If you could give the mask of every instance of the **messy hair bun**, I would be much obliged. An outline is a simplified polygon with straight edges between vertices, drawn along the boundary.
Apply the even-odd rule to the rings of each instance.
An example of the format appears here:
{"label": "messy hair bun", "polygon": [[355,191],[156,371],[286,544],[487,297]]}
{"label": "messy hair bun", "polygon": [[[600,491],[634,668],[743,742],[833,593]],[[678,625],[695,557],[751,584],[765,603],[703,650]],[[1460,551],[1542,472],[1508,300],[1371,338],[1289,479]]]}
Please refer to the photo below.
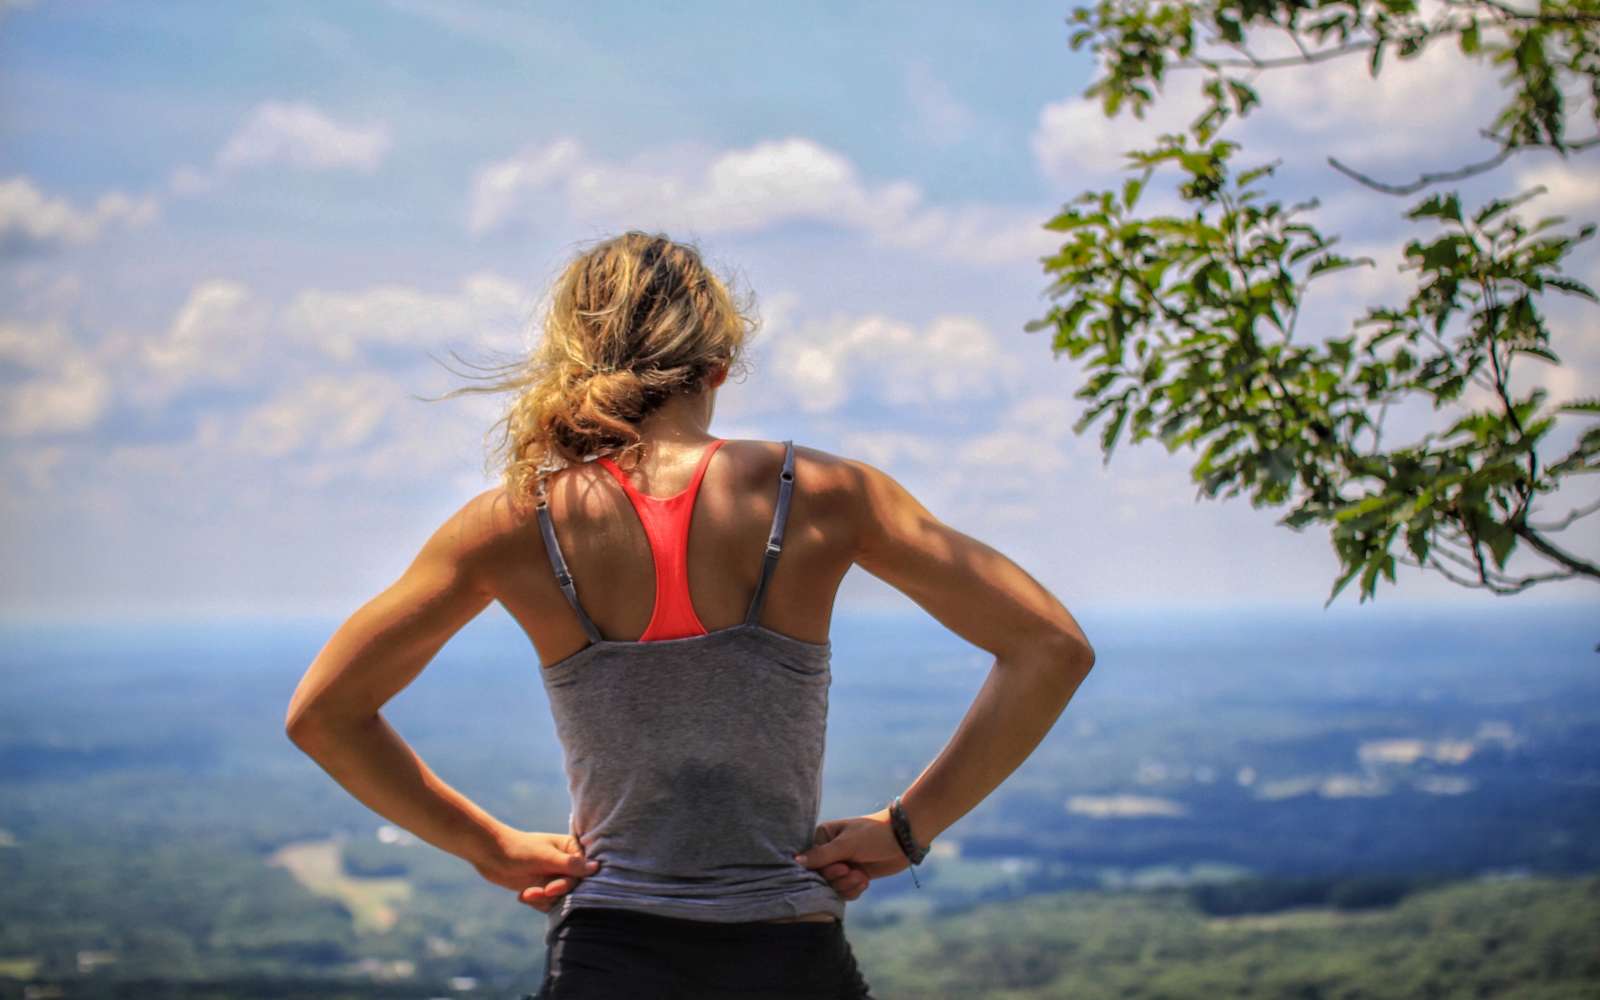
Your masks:
{"label": "messy hair bun", "polygon": [[571,260],[554,283],[543,318],[541,340],[530,358],[505,367],[511,374],[486,389],[514,394],[505,415],[495,424],[505,431],[494,453],[508,491],[518,500],[536,497],[550,473],[604,454],[619,460],[643,456],[638,424],[674,395],[699,391],[713,370],[741,366],[745,342],[757,325],[751,306],[736,303],[725,284],[705,266],[697,249],[658,234],[630,231],[599,243]]}

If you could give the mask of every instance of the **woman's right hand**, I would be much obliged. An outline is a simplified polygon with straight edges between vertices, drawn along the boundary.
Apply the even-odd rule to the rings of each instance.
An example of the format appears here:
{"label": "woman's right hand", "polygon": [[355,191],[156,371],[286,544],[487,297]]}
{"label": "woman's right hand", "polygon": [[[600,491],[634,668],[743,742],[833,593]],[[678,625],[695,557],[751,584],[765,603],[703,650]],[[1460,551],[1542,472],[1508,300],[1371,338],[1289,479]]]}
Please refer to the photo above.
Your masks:
{"label": "woman's right hand", "polygon": [[808,868],[819,871],[845,899],[852,900],[864,892],[871,879],[895,875],[911,866],[895,836],[890,821],[889,810],[885,808],[873,814],[824,822],[816,828],[813,845],[795,859]]}

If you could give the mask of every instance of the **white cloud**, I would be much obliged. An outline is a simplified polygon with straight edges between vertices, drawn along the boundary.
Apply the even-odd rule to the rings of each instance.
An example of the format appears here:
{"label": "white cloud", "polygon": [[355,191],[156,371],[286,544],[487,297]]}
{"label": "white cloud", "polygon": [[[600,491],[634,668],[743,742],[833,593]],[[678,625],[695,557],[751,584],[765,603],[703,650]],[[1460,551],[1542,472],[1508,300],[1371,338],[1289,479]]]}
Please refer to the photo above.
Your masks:
{"label": "white cloud", "polygon": [[111,402],[111,382],[97,362],[77,346],[59,323],[32,325],[0,320],[0,363],[24,368],[30,374],[5,386],[0,402],[0,431],[11,437],[28,437],[44,434],[79,432],[95,426]]}
{"label": "white cloud", "polygon": [[1157,137],[1164,132],[1181,132],[1202,108],[1194,91],[1182,79],[1173,80],[1164,95],[1146,109],[1143,120],[1124,110],[1115,118],[1106,118],[1099,100],[1075,96],[1044,106],[1030,140],[1036,164],[1044,176],[1063,183],[1086,184],[1083,175],[1092,175],[1098,184],[1105,176],[1121,176],[1126,162],[1125,151],[1153,146]]}
{"label": "white cloud", "polygon": [[937,318],[922,329],[877,314],[854,318],[836,318],[781,334],[774,345],[772,368],[798,408],[809,413],[831,412],[860,397],[872,397],[891,405],[938,407],[955,401],[990,395],[1016,382],[1022,376],[1023,363],[1003,352],[997,338],[982,323],[969,317],[951,316]]}
{"label": "white cloud", "polygon": [[1249,117],[1246,147],[1266,158],[1281,156],[1289,163],[1300,157],[1332,155],[1354,168],[1455,162],[1470,149],[1475,156],[1493,148],[1475,134],[1478,127],[1489,125],[1490,111],[1499,104],[1497,71],[1483,62],[1466,59],[1453,44],[1435,42],[1413,59],[1387,58],[1377,79],[1370,75],[1365,56],[1347,57],[1308,67],[1269,71],[1256,82],[1264,105]]}
{"label": "white cloud", "polygon": [[[1432,169],[1473,159],[1494,148],[1476,135],[1500,101],[1497,72],[1483,62],[1469,60],[1447,41],[1430,44],[1414,59],[1387,58],[1377,79],[1370,76],[1366,58],[1359,53],[1306,66],[1263,69],[1252,76],[1230,69],[1230,75],[1250,82],[1262,100],[1244,119],[1232,119],[1222,135],[1242,144],[1242,153],[1252,164],[1282,157],[1285,167],[1323,167],[1329,154],[1357,170],[1386,169],[1402,175],[1383,179],[1411,180],[1403,168]],[[1208,76],[1199,69],[1172,70],[1141,121],[1126,109],[1107,119],[1098,100],[1074,95],[1042,108],[1031,142],[1041,174],[1062,183],[1103,186],[1107,178],[1119,174],[1124,151],[1153,147],[1160,133],[1184,131],[1207,105],[1200,88]],[[1287,38],[1258,32],[1248,37],[1251,50],[1266,59],[1291,53]],[[1238,57],[1233,51],[1206,53]]]}
{"label": "white cloud", "polygon": [[518,346],[515,335],[532,307],[522,287],[494,274],[482,273],[463,278],[459,292],[438,294],[400,285],[384,285],[346,294],[311,289],[298,294],[285,310],[284,325],[290,336],[313,344],[328,357],[347,362],[355,357],[364,345],[405,346],[417,347],[439,345],[453,338],[465,338],[481,343],[492,341]]}
{"label": "white cloud", "polygon": [[1527,163],[1515,171],[1514,189],[1520,193],[1542,184],[1547,190],[1533,197],[1518,210],[1529,222],[1545,216],[1565,216],[1568,221],[1559,231],[1575,231],[1580,223],[1600,221],[1600,174],[1592,159],[1584,161],[1580,152],[1578,160],[1550,160],[1540,163]]}
{"label": "white cloud", "polygon": [[706,156],[651,150],[629,163],[612,163],[590,156],[577,140],[566,138],[542,147],[529,146],[510,158],[483,166],[474,175],[467,220],[469,231],[479,235],[548,218],[552,200],[580,221],[604,226],[708,232],[749,232],[796,222],[823,222],[866,233],[883,245],[922,250],[956,260],[987,263],[1033,258],[1054,250],[1058,241],[1041,228],[1036,207],[974,204],[948,208],[924,205],[920,187],[904,179],[875,185],[863,180],[848,158],[805,138],[791,137]]}
{"label": "white cloud", "polygon": [[383,124],[359,125],[337,122],[310,104],[265,102],[254,110],[244,124],[217,153],[216,162],[220,168],[232,169],[280,164],[308,170],[352,170],[370,174],[378,168],[391,146],[390,130]]}
{"label": "white cloud", "polygon": [[[1023,488],[1034,482],[1036,473],[1058,471],[1069,466],[1071,462],[1057,445],[1025,430],[1001,428],[978,436],[963,443],[954,453],[959,462],[975,468],[986,468],[989,476],[1008,476],[1010,481]],[[989,485],[993,486],[998,480],[992,478]]]}
{"label": "white cloud", "polygon": [[583,155],[580,145],[574,140],[563,138],[542,149],[529,147],[510,159],[490,164],[479,169],[475,175],[468,224],[473,233],[484,233],[505,224],[522,209],[522,199],[529,193],[563,182],[563,178],[580,167]]}
{"label": "white cloud", "polygon": [[0,362],[35,369],[45,368],[74,349],[70,339],[60,323],[26,324],[14,321],[0,320]]}
{"label": "white cloud", "polygon": [[209,170],[184,164],[174,169],[167,184],[174,194],[190,196],[213,192],[229,174],[248,169],[283,167],[307,171],[350,171],[370,175],[379,168],[393,146],[389,127],[381,121],[361,124],[337,120],[310,103],[267,101],[256,106],[215,155]]}
{"label": "white cloud", "polygon": [[196,440],[206,447],[227,447],[249,454],[276,459],[300,453],[329,454],[344,452],[371,443],[403,392],[392,379],[372,372],[349,376],[318,375],[295,384],[268,401],[237,415],[209,415],[202,420]]}
{"label": "white cloud", "polygon": [[242,383],[258,371],[256,363],[265,345],[270,323],[270,308],[241,283],[223,278],[199,283],[190,292],[170,327],[158,338],[136,341],[137,353],[153,379],[140,382],[138,393],[148,402],[163,403],[174,391],[202,382]]}
{"label": "white cloud", "polygon": [[7,387],[0,419],[0,428],[12,436],[81,431],[93,426],[106,410],[110,400],[110,380],[89,358],[79,356],[66,359],[52,372]]}
{"label": "white cloud", "polygon": [[[443,402],[416,401],[401,379],[370,371],[344,375],[317,374],[282,386],[261,403],[242,409],[214,410],[199,417],[193,439],[179,451],[221,469],[268,462],[275,478],[302,487],[314,488],[341,481],[415,485],[439,473],[450,473],[466,488],[483,488],[481,437],[493,419],[485,403]],[[134,449],[120,449],[117,458],[122,464],[162,467],[181,457],[170,448],[141,455]]]}
{"label": "white cloud", "polygon": [[860,457],[863,461],[887,471],[914,466],[930,466],[938,461],[944,449],[939,441],[928,434],[888,430],[848,430],[840,436],[840,447],[843,454]]}
{"label": "white cloud", "polygon": [[[523,294],[515,284],[491,273],[465,276],[456,292],[435,293],[393,284],[345,293],[307,290],[280,309],[239,281],[213,278],[193,286],[167,327],[145,337],[125,329],[104,337],[92,356],[76,350],[58,323],[28,327],[0,322],[0,363],[47,368],[21,392],[8,391],[3,428],[13,436],[84,429],[118,396],[147,410],[169,410],[180,391],[225,384],[238,392],[205,398],[202,409],[168,413],[191,428],[189,436],[115,445],[106,456],[110,468],[152,482],[206,468],[221,481],[235,481],[250,463],[270,462],[273,475],[298,486],[315,487],[339,480],[414,483],[433,472],[448,471],[460,482],[482,483],[481,454],[469,454],[498,414],[495,400],[480,395],[437,403],[418,401],[398,376],[373,369],[369,348],[433,345],[456,336],[477,347],[497,340],[504,351],[521,350],[516,322],[523,318]],[[329,354],[348,364],[343,372],[328,371]],[[49,465],[28,473],[34,481],[48,479]]]}
{"label": "white cloud", "polygon": [[112,225],[140,226],[151,222],[159,212],[155,199],[148,196],[136,199],[120,192],[112,192],[100,196],[91,207],[79,208],[62,198],[49,198],[26,177],[18,176],[0,183],[0,254],[9,255],[90,243]]}
{"label": "white cloud", "polygon": [[62,271],[41,261],[17,261],[11,269],[11,287],[6,294],[6,300],[14,318],[29,317],[56,317],[71,311],[81,302],[86,287],[81,273],[73,271]]}

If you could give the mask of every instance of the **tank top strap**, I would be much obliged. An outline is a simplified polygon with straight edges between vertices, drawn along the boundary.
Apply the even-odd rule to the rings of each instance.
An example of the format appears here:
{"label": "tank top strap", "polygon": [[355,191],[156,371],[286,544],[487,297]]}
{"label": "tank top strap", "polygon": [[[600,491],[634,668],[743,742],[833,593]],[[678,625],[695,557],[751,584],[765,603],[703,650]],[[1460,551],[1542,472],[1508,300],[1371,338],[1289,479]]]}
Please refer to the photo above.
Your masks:
{"label": "tank top strap", "polygon": [[766,548],[761,576],[748,610],[745,624],[757,625],[767,586],[780,554],[791,503],[794,479],[795,451],[792,440],[785,440],[785,457],[780,477],[778,499]]}
{"label": "tank top strap", "polygon": [[593,622],[583,608],[578,598],[572,578],[559,545],[549,510],[543,482],[541,482],[536,507],[542,537],[557,581],[591,641],[602,642],[602,636]]}

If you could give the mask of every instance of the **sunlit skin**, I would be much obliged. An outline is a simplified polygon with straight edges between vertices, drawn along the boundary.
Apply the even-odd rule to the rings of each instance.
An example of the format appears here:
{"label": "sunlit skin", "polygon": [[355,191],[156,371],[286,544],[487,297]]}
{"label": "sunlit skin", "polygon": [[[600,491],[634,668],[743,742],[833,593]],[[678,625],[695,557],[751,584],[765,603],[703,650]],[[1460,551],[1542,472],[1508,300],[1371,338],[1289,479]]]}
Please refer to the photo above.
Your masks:
{"label": "sunlit skin", "polygon": [[[416,677],[455,633],[495,600],[519,623],[545,665],[569,657],[590,641],[553,574],[533,510],[497,487],[472,498],[433,534],[400,578],[341,625],[314,660],[291,700],[286,725],[290,738],[358,799],[397,825],[472,864],[484,878],[544,913],[588,874],[580,845],[570,834],[521,831],[499,820],[435,775],[381,716],[381,708]],[[1093,665],[1094,653],[1075,618],[1038,580],[1000,552],[940,521],[895,480],[869,465],[798,446],[791,526],[763,611],[762,625],[806,641],[825,642],[839,583],[854,565],[891,585],[961,638],[995,655],[994,666],[950,741],[900,796],[914,841],[925,846],[984,799],[1027,758],[1048,732]],[[586,462],[553,476],[548,498],[562,548],[586,609],[603,636],[636,640],[647,628],[655,597],[649,547],[637,518],[607,472]],[[759,575],[772,501],[754,517],[747,499],[769,489],[784,452],[779,442],[729,439],[713,456],[697,498],[688,551],[692,603],[702,624],[711,632],[742,622]],[[710,434],[716,391],[727,375],[719,369],[701,391],[673,396],[639,425],[650,454],[627,475],[647,495],[670,496],[686,487]],[[821,822],[799,863],[820,873],[846,901],[860,897],[872,879],[893,876],[909,867],[883,808],[872,814]],[[826,912],[779,918],[777,922],[836,919]]]}
{"label": "sunlit skin", "polygon": [[[543,663],[552,663],[588,643],[555,581],[531,510],[518,510],[500,487],[475,496],[434,532],[398,580],[361,607],[338,628],[312,662],[293,695],[286,718],[288,736],[346,790],[377,813],[429,843],[469,862],[488,882],[515,893],[519,901],[545,913],[599,864],[584,860],[580,843],[569,833],[522,831],[500,820],[440,778],[387,722],[380,709],[418,676],[452,636],[496,600],[523,624]],[[673,398],[642,425],[646,439],[667,454],[677,441],[707,441],[715,388],[725,380],[726,371],[716,372],[706,392]],[[626,618],[621,635],[637,636],[645,630],[651,598],[648,592],[638,606],[623,609],[598,597],[591,614],[602,628]],[[854,900],[868,887],[868,876],[845,862],[818,869],[844,899]],[[826,612],[821,620],[779,619],[779,626],[804,637],[826,638]],[[712,628],[743,615],[712,602],[702,617]],[[567,558],[574,569],[589,564],[584,539],[575,539]],[[599,587],[596,594],[629,595],[627,587]],[[654,471],[687,479],[688,470],[662,467]],[[809,914],[797,919],[833,919],[827,914]],[[645,481],[646,491],[670,492]]]}

